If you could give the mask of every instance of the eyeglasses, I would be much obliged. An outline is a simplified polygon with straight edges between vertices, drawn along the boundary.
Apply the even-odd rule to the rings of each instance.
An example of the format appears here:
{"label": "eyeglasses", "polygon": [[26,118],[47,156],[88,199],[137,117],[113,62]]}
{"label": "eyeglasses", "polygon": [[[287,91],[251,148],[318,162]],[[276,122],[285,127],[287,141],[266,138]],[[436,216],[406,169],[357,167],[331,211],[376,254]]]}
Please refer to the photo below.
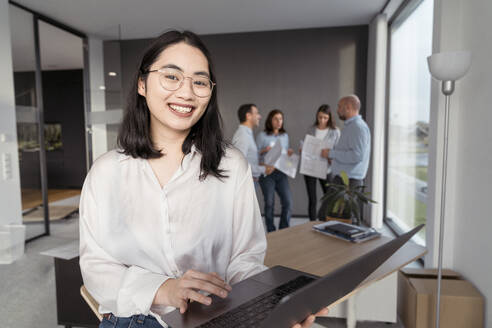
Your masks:
{"label": "eyeglasses", "polygon": [[191,80],[193,93],[198,97],[208,97],[212,93],[213,87],[217,84],[208,78],[203,76],[186,77],[178,70],[171,68],[164,68],[160,69],[147,71],[147,73],[158,72],[160,85],[165,89],[169,91],[175,91],[182,87],[185,79],[188,78]]}

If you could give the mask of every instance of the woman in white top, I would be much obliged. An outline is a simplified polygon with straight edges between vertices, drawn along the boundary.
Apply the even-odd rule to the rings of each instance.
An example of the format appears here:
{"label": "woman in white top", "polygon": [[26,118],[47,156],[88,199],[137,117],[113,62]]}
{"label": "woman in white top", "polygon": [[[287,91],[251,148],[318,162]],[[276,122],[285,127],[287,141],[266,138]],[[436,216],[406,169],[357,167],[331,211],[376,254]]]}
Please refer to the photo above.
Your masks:
{"label": "woman in white top", "polygon": [[[184,313],[190,300],[208,305],[212,300],[202,292],[225,298],[231,289],[231,285],[265,269],[263,264],[266,248],[266,239],[249,166],[239,151],[226,145],[223,139],[221,118],[218,108],[214,74],[209,52],[199,38],[191,32],[168,31],[156,39],[147,49],[141,60],[132,85],[125,115],[118,138],[119,150],[106,153],[95,162],[84,183],[80,206],[80,264],[85,286],[100,305],[99,311],[105,315],[100,327],[126,327],[137,322],[139,327],[167,327],[160,315],[175,308]],[[315,319],[311,314],[302,325],[307,328]]]}
{"label": "woman in white top", "polygon": [[[307,134],[314,136],[319,139],[323,140],[323,142],[325,149],[331,149],[338,141],[340,137],[340,131],[336,126],[330,111],[330,106],[326,104],[322,104],[317,110],[315,123],[308,129]],[[328,169],[326,179],[320,179],[306,175],[304,177],[308,195],[308,211],[310,220],[312,221],[316,220],[317,195],[316,188],[316,180],[319,180],[323,193],[326,193],[327,189],[326,183],[331,182],[331,168],[328,162]],[[321,156],[328,160],[328,159],[323,150]]]}

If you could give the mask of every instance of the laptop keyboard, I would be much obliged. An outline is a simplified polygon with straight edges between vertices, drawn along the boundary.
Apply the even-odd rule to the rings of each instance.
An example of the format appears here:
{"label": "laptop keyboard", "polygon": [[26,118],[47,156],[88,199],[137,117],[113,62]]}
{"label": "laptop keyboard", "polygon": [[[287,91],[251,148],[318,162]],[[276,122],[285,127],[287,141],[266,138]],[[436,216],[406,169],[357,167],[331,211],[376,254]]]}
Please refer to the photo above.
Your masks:
{"label": "laptop keyboard", "polygon": [[292,280],[251,300],[246,303],[219,316],[206,323],[198,326],[204,328],[216,328],[225,327],[246,328],[255,327],[260,324],[260,322],[264,320],[280,301],[283,297],[292,293],[315,280],[314,278],[304,276],[300,276]]}

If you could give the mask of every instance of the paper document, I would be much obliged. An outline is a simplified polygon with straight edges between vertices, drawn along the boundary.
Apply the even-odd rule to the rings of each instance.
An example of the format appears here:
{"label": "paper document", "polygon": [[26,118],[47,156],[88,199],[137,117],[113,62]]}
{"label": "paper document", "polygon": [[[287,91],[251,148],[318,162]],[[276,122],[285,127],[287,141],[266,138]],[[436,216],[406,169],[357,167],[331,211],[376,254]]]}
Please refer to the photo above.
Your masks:
{"label": "paper document", "polygon": [[297,168],[299,163],[299,156],[295,154],[288,156],[282,148],[281,144],[279,140],[277,140],[270,150],[266,154],[264,159],[265,164],[273,166],[280,171],[284,173],[291,178],[295,178],[297,172]]}
{"label": "paper document", "polygon": [[284,173],[288,176],[292,178],[295,178],[299,161],[299,157],[297,154],[293,154],[289,156],[286,154],[282,154],[277,161],[274,166],[279,170]]}
{"label": "paper document", "polygon": [[328,148],[325,142],[322,140],[310,135],[306,135],[304,140],[301,154],[301,158],[300,173],[306,175],[316,177],[321,179],[325,179],[327,175],[328,167],[328,162],[326,158],[321,157],[321,150]]}
{"label": "paper document", "polygon": [[279,140],[277,140],[275,144],[272,147],[266,154],[264,158],[264,163],[268,165],[274,166],[276,162],[280,157],[282,154],[282,147]]}

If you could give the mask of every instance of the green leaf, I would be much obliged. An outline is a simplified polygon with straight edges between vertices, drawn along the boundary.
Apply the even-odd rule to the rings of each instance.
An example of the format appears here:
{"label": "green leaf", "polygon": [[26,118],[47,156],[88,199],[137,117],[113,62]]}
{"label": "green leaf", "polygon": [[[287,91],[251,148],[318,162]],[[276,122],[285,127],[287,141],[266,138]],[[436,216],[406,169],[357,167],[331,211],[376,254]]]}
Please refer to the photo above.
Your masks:
{"label": "green leaf", "polygon": [[341,171],[340,174],[341,177],[345,186],[349,186],[349,179],[347,173],[345,171]]}
{"label": "green leaf", "polygon": [[333,207],[334,209],[335,205],[335,204],[338,199],[334,198],[331,198],[327,203],[325,212],[325,216],[329,216],[330,214],[334,213]]}
{"label": "green leaf", "polygon": [[337,214],[341,212],[340,209],[341,208],[343,212],[344,205],[344,201],[343,198],[338,198],[340,199],[337,199],[333,207],[332,212]]}

